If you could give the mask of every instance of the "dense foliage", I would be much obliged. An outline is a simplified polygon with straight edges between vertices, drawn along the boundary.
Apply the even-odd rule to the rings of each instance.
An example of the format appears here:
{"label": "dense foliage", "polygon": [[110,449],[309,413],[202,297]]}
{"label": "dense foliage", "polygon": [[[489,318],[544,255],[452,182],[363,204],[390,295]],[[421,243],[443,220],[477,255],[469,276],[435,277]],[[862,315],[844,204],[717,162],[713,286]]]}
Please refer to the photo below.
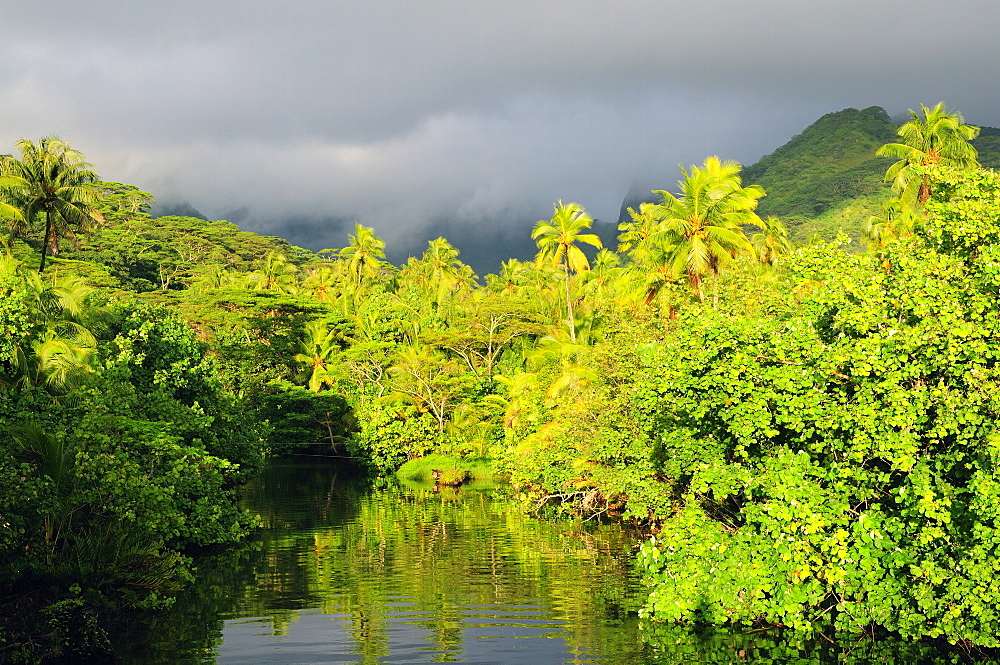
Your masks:
{"label": "dense foliage", "polygon": [[[0,326],[5,330],[0,356],[0,432],[0,586],[4,599],[1,611],[30,624],[4,623],[14,641],[5,647],[27,650],[25,658],[33,658],[29,644],[17,645],[19,630],[32,631],[33,604],[58,599],[46,614],[57,647],[63,631],[72,630],[102,606],[146,608],[166,602],[186,572],[181,552],[193,546],[237,542],[253,527],[253,516],[237,507],[235,487],[261,463],[261,427],[221,385],[214,364],[190,328],[162,308],[122,301],[98,305],[95,290],[71,279],[49,282],[10,257],[0,263]],[[103,629],[94,623],[84,644],[74,643],[85,654],[101,648]]]}
{"label": "dense foliage", "polygon": [[920,236],[875,255],[851,256],[818,250],[798,255],[789,267],[789,280],[816,283],[816,291],[794,310],[776,315],[683,318],[676,337],[644,350],[648,429],[666,460],[700,451],[679,484],[679,509],[639,557],[655,588],[645,612],[660,621],[695,618],[714,623],[775,623],[803,629],[858,631],[877,625],[909,637],[934,636],[996,647],[1000,600],[997,592],[1000,489],[998,417],[997,274],[994,265],[1000,233],[1000,179],[991,172],[928,171],[936,190]]}

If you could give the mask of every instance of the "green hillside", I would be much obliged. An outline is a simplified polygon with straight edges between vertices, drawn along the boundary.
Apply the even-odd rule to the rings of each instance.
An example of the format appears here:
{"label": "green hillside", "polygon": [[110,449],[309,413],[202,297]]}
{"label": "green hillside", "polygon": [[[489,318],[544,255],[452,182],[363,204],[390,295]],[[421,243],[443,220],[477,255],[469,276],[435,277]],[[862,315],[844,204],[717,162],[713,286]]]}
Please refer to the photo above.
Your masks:
{"label": "green hillside", "polygon": [[[884,173],[893,160],[875,157],[875,152],[882,145],[896,140],[897,125],[881,107],[874,106],[861,110],[851,108],[825,115],[775,151],[744,169],[744,182],[762,185],[769,195],[761,201],[757,211],[761,216],[776,215],[786,223],[795,244],[804,244],[814,237],[829,241],[841,230],[855,240],[854,248],[868,217],[878,213],[881,205],[889,196],[889,191],[883,180]],[[981,164],[991,168],[1000,167],[1000,129],[983,128],[980,137],[972,143],[980,153]]]}
{"label": "green hillside", "polygon": [[883,108],[871,107],[863,110],[849,109],[825,115],[787,143],[744,170],[744,182],[762,185],[769,194],[757,208],[762,215],[777,215],[789,221],[813,219],[848,198],[874,194],[883,188],[882,177],[892,160],[874,157],[874,153],[882,144],[895,140],[896,126]]}

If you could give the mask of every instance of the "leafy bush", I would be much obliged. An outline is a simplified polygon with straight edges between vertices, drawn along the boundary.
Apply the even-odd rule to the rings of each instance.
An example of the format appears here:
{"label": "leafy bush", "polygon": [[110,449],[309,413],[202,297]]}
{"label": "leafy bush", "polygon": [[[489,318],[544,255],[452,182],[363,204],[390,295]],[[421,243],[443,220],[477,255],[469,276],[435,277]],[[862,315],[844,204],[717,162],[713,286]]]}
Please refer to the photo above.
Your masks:
{"label": "leafy bush", "polygon": [[780,317],[732,317],[683,321],[676,339],[647,349],[648,429],[665,457],[697,458],[682,486],[684,506],[642,550],[639,561],[653,589],[643,614],[658,621],[697,620],[713,623],[766,623],[806,630],[861,631],[875,624],[910,638],[929,636],[999,647],[1000,594],[994,581],[1000,572],[1000,400],[1000,359],[997,291],[989,261],[1000,233],[1000,178],[992,173],[935,172],[938,201],[930,207],[926,239],[893,247],[880,256],[850,257],[817,251],[802,255],[790,274],[792,281],[824,282],[796,314]]}

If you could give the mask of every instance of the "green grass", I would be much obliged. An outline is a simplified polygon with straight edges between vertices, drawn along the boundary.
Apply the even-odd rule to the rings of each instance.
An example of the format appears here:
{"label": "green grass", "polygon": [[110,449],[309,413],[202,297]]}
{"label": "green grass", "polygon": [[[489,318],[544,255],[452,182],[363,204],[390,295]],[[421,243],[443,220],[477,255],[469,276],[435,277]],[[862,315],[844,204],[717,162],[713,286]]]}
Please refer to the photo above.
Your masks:
{"label": "green grass", "polygon": [[445,485],[456,485],[475,480],[488,480],[493,478],[492,462],[485,458],[461,458],[440,454],[432,454],[427,456],[406,462],[396,473],[398,478],[415,483],[439,483]]}
{"label": "green grass", "polygon": [[861,239],[869,217],[881,214],[882,206],[891,196],[887,186],[885,190],[873,195],[865,195],[840,202],[822,214],[810,219],[794,218],[784,220],[789,230],[790,239],[796,247],[807,245],[813,241],[830,242],[840,233],[850,236],[852,243],[846,247],[847,251],[865,251]]}

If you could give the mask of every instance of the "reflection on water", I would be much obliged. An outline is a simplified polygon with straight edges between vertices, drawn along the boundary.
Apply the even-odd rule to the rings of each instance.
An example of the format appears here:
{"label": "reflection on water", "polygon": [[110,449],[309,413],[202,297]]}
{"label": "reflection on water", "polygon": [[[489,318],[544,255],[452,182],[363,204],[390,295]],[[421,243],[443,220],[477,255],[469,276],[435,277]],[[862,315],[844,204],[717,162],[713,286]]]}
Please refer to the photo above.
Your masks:
{"label": "reflection on water", "polygon": [[247,489],[247,505],[263,518],[266,529],[244,547],[198,558],[197,580],[169,611],[125,630],[118,643],[125,662],[133,663],[515,663],[519,665],[573,663],[639,664],[646,663],[952,663],[929,646],[870,641],[839,646],[772,633],[713,633],[676,626],[657,626],[641,631],[635,616],[643,597],[629,565],[638,537],[616,526],[534,519],[501,493],[470,490],[440,493],[391,485],[374,489],[337,472],[336,466],[313,460],[277,460]]}
{"label": "reflection on water", "polygon": [[615,526],[538,520],[524,514],[520,505],[498,493],[469,488],[439,493],[395,486],[370,488],[323,462],[279,460],[247,489],[247,505],[264,519],[265,530],[246,547],[198,559],[197,581],[169,613],[125,635],[131,662],[306,663],[646,663],[635,620],[639,594],[628,565],[637,539]]}

